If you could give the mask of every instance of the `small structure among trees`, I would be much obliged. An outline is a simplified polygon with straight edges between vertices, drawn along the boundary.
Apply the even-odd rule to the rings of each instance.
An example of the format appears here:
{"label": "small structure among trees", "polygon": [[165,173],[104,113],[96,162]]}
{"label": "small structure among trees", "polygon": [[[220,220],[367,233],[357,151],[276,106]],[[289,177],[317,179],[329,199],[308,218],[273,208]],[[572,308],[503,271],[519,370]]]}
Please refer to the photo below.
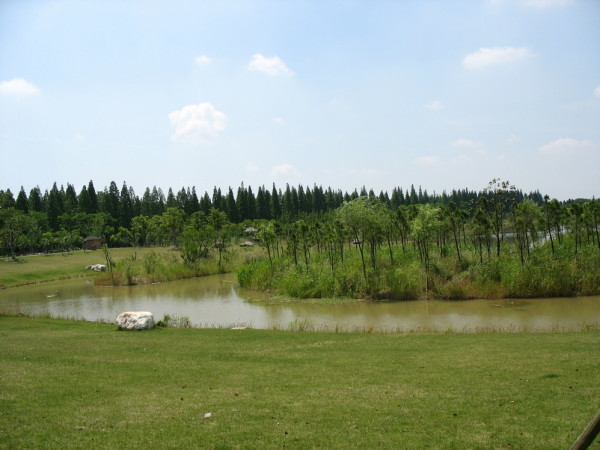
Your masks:
{"label": "small structure among trees", "polygon": [[96,250],[102,247],[102,239],[101,237],[93,236],[89,236],[85,238],[83,246],[84,250]]}
{"label": "small structure among trees", "polygon": [[258,232],[259,232],[256,228],[252,227],[247,227],[244,231],[245,236],[250,240],[248,241],[259,242],[260,238],[258,236]]}

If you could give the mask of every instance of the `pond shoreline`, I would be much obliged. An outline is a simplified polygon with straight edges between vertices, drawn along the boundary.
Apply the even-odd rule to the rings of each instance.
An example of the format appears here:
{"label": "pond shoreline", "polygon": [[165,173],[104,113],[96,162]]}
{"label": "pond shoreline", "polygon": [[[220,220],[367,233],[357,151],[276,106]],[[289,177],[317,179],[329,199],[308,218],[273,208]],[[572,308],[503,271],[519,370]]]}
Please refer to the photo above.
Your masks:
{"label": "pond shoreline", "polygon": [[[267,299],[248,299],[248,301],[271,303],[293,303],[293,302],[310,304],[327,303],[325,304],[338,303],[358,303],[362,302],[385,303],[392,303],[410,301],[436,301],[459,302],[474,300],[483,300],[490,301],[528,299],[557,298],[569,298],[590,297],[590,295],[556,296],[552,297],[544,296],[532,296],[528,297],[516,296],[510,296],[485,298],[481,297],[449,298],[437,298],[432,296],[406,299],[392,299],[341,297],[327,297],[299,298],[287,296],[267,290],[263,290],[248,288],[244,288],[248,292],[253,292],[261,296],[267,296]],[[52,278],[28,281],[10,285],[0,285],[0,291],[17,288],[54,282],[87,278],[94,279],[99,277],[104,274],[106,277],[106,272],[102,273],[91,273],[60,276]],[[102,288],[133,287],[162,284],[186,280],[201,279],[207,277],[218,275],[236,275],[236,271],[229,271],[193,276],[185,276],[180,278],[176,278],[157,281],[138,282],[133,284],[96,284],[97,287]]]}
{"label": "pond shoreline", "polygon": [[0,310],[6,313],[109,322],[123,311],[151,311],[157,320],[165,316],[188,318],[193,326],[203,328],[225,328],[240,326],[262,329],[345,332],[441,333],[452,332],[530,332],[600,330],[600,296],[563,298],[476,300],[453,301],[443,300],[420,300],[387,302],[352,299],[324,299],[298,300],[266,295],[239,287],[230,273],[171,282],[136,286],[102,287],[94,285],[93,280],[81,278],[36,284],[0,292]]}

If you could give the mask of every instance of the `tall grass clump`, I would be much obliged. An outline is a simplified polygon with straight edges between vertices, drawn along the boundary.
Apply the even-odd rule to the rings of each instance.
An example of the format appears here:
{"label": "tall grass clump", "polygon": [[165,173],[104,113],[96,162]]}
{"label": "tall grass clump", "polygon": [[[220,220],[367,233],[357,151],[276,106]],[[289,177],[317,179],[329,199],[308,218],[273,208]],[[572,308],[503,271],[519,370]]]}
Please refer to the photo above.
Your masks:
{"label": "tall grass clump", "polygon": [[457,300],[477,298],[481,296],[478,287],[467,277],[457,277],[444,283],[435,284],[432,290],[432,296],[437,299],[450,300]]}
{"label": "tall grass clump", "polygon": [[258,290],[270,290],[274,288],[274,283],[275,279],[273,275],[275,272],[275,267],[269,260],[265,259],[261,260],[254,260],[241,267],[237,271],[238,282],[241,287]]}
{"label": "tall grass clump", "polygon": [[[331,271],[314,269],[306,270],[294,267],[285,273],[281,280],[280,286],[283,293],[291,297],[307,299],[310,298],[322,298],[339,296],[336,292],[334,275]],[[348,293],[344,293],[343,296],[348,296]]]}
{"label": "tall grass clump", "polygon": [[418,263],[411,263],[401,267],[388,269],[385,274],[385,287],[380,292],[378,297],[390,300],[409,300],[418,299],[422,294],[424,283],[424,277]]}
{"label": "tall grass clump", "polygon": [[[577,261],[577,290],[580,295],[597,295],[600,291],[600,252],[588,247],[583,250],[578,256]],[[595,268],[595,270],[589,270],[589,268]],[[587,270],[582,270],[582,268],[587,268]]]}
{"label": "tall grass clump", "polygon": [[357,266],[352,269],[338,270],[333,274],[334,282],[334,288],[333,297],[361,297],[365,291],[365,281],[360,272],[360,268]]}
{"label": "tall grass clump", "polygon": [[516,270],[513,276],[504,281],[510,297],[540,297],[572,296],[577,294],[577,272],[576,265],[571,261],[556,258],[542,259],[536,258],[536,259],[521,267]]}
{"label": "tall grass clump", "polygon": [[309,299],[307,298],[356,297],[365,292],[365,284],[358,267],[346,267],[333,271],[323,260],[311,265],[307,268],[303,265],[297,265],[285,258],[274,258],[272,262],[268,260],[255,260],[238,269],[237,275],[240,286],[256,290],[271,291],[294,298]]}

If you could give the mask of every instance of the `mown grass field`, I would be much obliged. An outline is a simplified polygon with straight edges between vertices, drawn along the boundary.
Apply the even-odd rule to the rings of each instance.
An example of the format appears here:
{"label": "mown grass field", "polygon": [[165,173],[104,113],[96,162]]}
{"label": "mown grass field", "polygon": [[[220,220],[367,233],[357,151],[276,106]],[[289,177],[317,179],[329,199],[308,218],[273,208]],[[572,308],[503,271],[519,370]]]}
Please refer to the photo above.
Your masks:
{"label": "mown grass field", "polygon": [[600,391],[600,332],[518,334],[385,335],[210,329],[162,329],[145,332],[120,332],[112,325],[39,318],[0,316],[0,448],[255,448],[513,448],[568,449],[599,408]]}

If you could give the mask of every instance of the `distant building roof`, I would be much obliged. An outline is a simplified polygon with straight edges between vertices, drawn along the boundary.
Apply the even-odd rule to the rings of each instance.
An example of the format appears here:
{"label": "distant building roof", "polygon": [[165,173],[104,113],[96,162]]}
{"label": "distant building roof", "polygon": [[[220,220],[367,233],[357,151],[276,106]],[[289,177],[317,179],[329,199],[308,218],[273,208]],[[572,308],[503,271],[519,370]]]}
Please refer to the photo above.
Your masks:
{"label": "distant building roof", "polygon": [[93,236],[89,236],[87,237],[86,237],[84,241],[103,240],[102,239],[101,237]]}

